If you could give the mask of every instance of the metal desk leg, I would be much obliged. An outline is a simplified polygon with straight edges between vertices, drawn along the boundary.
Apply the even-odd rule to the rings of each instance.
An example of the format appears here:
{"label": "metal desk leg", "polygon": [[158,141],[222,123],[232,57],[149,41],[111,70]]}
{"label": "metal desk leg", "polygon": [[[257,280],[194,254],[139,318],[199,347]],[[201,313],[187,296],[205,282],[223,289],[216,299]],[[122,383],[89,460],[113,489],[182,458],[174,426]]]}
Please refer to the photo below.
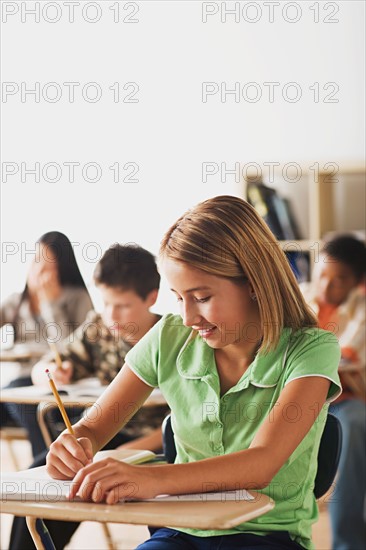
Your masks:
{"label": "metal desk leg", "polygon": [[116,547],[113,540],[112,535],[109,528],[108,524],[107,524],[103,522],[102,525],[102,526],[109,550],[116,550]]}
{"label": "metal desk leg", "polygon": [[46,447],[49,448],[52,442],[52,440],[45,421],[45,413],[51,409],[57,408],[57,404],[46,402],[40,402],[37,408],[37,416],[40,429],[43,436]]}
{"label": "metal desk leg", "polygon": [[[33,517],[27,516],[26,519],[27,526],[37,550],[56,550],[56,549],[47,528],[41,519]],[[108,525],[105,523],[101,523],[103,531],[107,541],[108,549],[111,550],[116,550]]]}
{"label": "metal desk leg", "polygon": [[26,518],[26,522],[30,533],[37,550],[56,550],[50,535],[46,527],[43,522],[43,520],[38,518],[27,516]]}
{"label": "metal desk leg", "polygon": [[36,524],[37,518],[27,516],[26,519],[27,526],[32,538],[37,550],[44,550],[44,546],[36,528]]}

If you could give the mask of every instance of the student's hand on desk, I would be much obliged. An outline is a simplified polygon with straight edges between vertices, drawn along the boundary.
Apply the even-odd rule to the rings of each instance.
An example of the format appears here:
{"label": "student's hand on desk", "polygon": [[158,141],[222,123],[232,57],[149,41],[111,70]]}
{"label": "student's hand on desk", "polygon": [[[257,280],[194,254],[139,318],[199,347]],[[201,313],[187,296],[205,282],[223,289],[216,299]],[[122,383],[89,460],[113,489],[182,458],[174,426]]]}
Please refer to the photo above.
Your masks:
{"label": "student's hand on desk", "polygon": [[46,458],[46,469],[48,474],[55,479],[71,479],[83,468],[92,462],[93,456],[92,443],[87,437],[78,438],[68,433],[63,433],[51,444],[49,452]]}
{"label": "student's hand on desk", "polygon": [[131,465],[125,463],[111,458],[107,458],[96,462],[85,467],[78,471],[73,481],[72,487],[69,496],[70,500],[78,494],[84,501],[101,502],[105,502],[108,504],[114,504],[121,500],[135,498],[152,498],[161,493],[156,468],[151,466]]}
{"label": "student's hand on desk", "polygon": [[44,361],[40,361],[34,365],[31,375],[33,384],[36,385],[48,386],[49,380],[45,373],[46,369],[49,370],[56,384],[62,384],[62,385],[71,383],[73,372],[73,364],[69,361],[63,361],[62,365],[63,367],[62,369],[58,368],[55,362]]}
{"label": "student's hand on desk", "polygon": [[52,370],[50,369],[53,378],[56,383],[64,385],[66,384],[70,384],[71,382],[73,371],[73,364],[69,361],[62,361],[62,368],[57,368],[55,363],[52,363]]}

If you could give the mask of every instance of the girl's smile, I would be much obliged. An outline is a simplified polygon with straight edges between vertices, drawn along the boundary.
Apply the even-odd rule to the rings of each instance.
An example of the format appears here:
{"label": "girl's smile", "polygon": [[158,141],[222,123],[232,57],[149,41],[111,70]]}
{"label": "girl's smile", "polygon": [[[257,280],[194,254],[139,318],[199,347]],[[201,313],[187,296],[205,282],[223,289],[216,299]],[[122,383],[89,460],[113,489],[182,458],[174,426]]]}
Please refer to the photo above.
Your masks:
{"label": "girl's smile", "polygon": [[163,268],[167,279],[180,304],[180,311],[184,325],[198,331],[201,337],[214,349],[221,349],[231,345],[241,349],[244,353],[252,346],[257,344],[261,337],[261,325],[258,304],[251,299],[251,286],[245,278],[239,282],[229,278],[213,275],[186,263],[165,258],[163,262]]}

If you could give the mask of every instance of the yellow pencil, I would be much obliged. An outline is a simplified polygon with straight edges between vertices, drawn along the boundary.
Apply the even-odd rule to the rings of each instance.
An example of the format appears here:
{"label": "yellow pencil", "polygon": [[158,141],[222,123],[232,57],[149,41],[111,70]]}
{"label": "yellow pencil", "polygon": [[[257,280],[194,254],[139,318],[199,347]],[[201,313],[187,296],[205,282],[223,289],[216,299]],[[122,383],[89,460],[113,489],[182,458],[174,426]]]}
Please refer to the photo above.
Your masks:
{"label": "yellow pencil", "polygon": [[56,345],[52,342],[48,341],[49,346],[51,349],[54,355],[57,367],[57,368],[62,369],[63,369],[62,362],[62,360],[57,349]]}
{"label": "yellow pencil", "polygon": [[74,432],[66,411],[61,399],[54,382],[50,373],[49,369],[46,369],[46,374],[48,375],[50,387],[51,387],[53,394],[56,400],[63,419],[69,433],[73,435],[74,435]]}

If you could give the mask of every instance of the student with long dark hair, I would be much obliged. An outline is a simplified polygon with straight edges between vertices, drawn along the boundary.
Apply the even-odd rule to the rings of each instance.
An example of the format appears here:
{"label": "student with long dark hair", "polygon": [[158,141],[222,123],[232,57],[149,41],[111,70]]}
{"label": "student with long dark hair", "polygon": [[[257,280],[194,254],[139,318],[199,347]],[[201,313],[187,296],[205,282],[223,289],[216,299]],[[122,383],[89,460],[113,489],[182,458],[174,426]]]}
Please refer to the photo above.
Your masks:
{"label": "student with long dark hair", "polygon": [[[7,387],[15,387],[31,385],[30,370],[34,363],[45,353],[49,352],[48,338],[57,344],[69,336],[84,320],[88,312],[92,309],[93,305],[80,272],[71,243],[65,235],[57,231],[45,233],[37,242],[35,256],[29,270],[24,291],[12,294],[1,306],[1,327],[7,324],[12,324],[14,331],[14,344],[24,344],[30,353],[31,359],[21,362],[21,368],[14,369],[14,378]],[[22,425],[23,419],[32,415],[27,415],[27,405],[1,404],[1,427],[13,423]],[[40,432],[38,424],[36,420],[32,425],[31,430]],[[33,455],[38,454],[38,449],[33,448]]]}
{"label": "student with long dark hair", "polygon": [[31,349],[33,344],[37,344],[37,349],[48,351],[47,336],[56,341],[60,341],[65,338],[81,324],[87,313],[93,306],[79,269],[71,243],[65,235],[57,231],[45,233],[37,242],[35,256],[30,268],[24,290],[20,293],[13,293],[1,306],[1,327],[6,324],[12,324],[14,331],[14,343],[21,343],[28,344]]}

